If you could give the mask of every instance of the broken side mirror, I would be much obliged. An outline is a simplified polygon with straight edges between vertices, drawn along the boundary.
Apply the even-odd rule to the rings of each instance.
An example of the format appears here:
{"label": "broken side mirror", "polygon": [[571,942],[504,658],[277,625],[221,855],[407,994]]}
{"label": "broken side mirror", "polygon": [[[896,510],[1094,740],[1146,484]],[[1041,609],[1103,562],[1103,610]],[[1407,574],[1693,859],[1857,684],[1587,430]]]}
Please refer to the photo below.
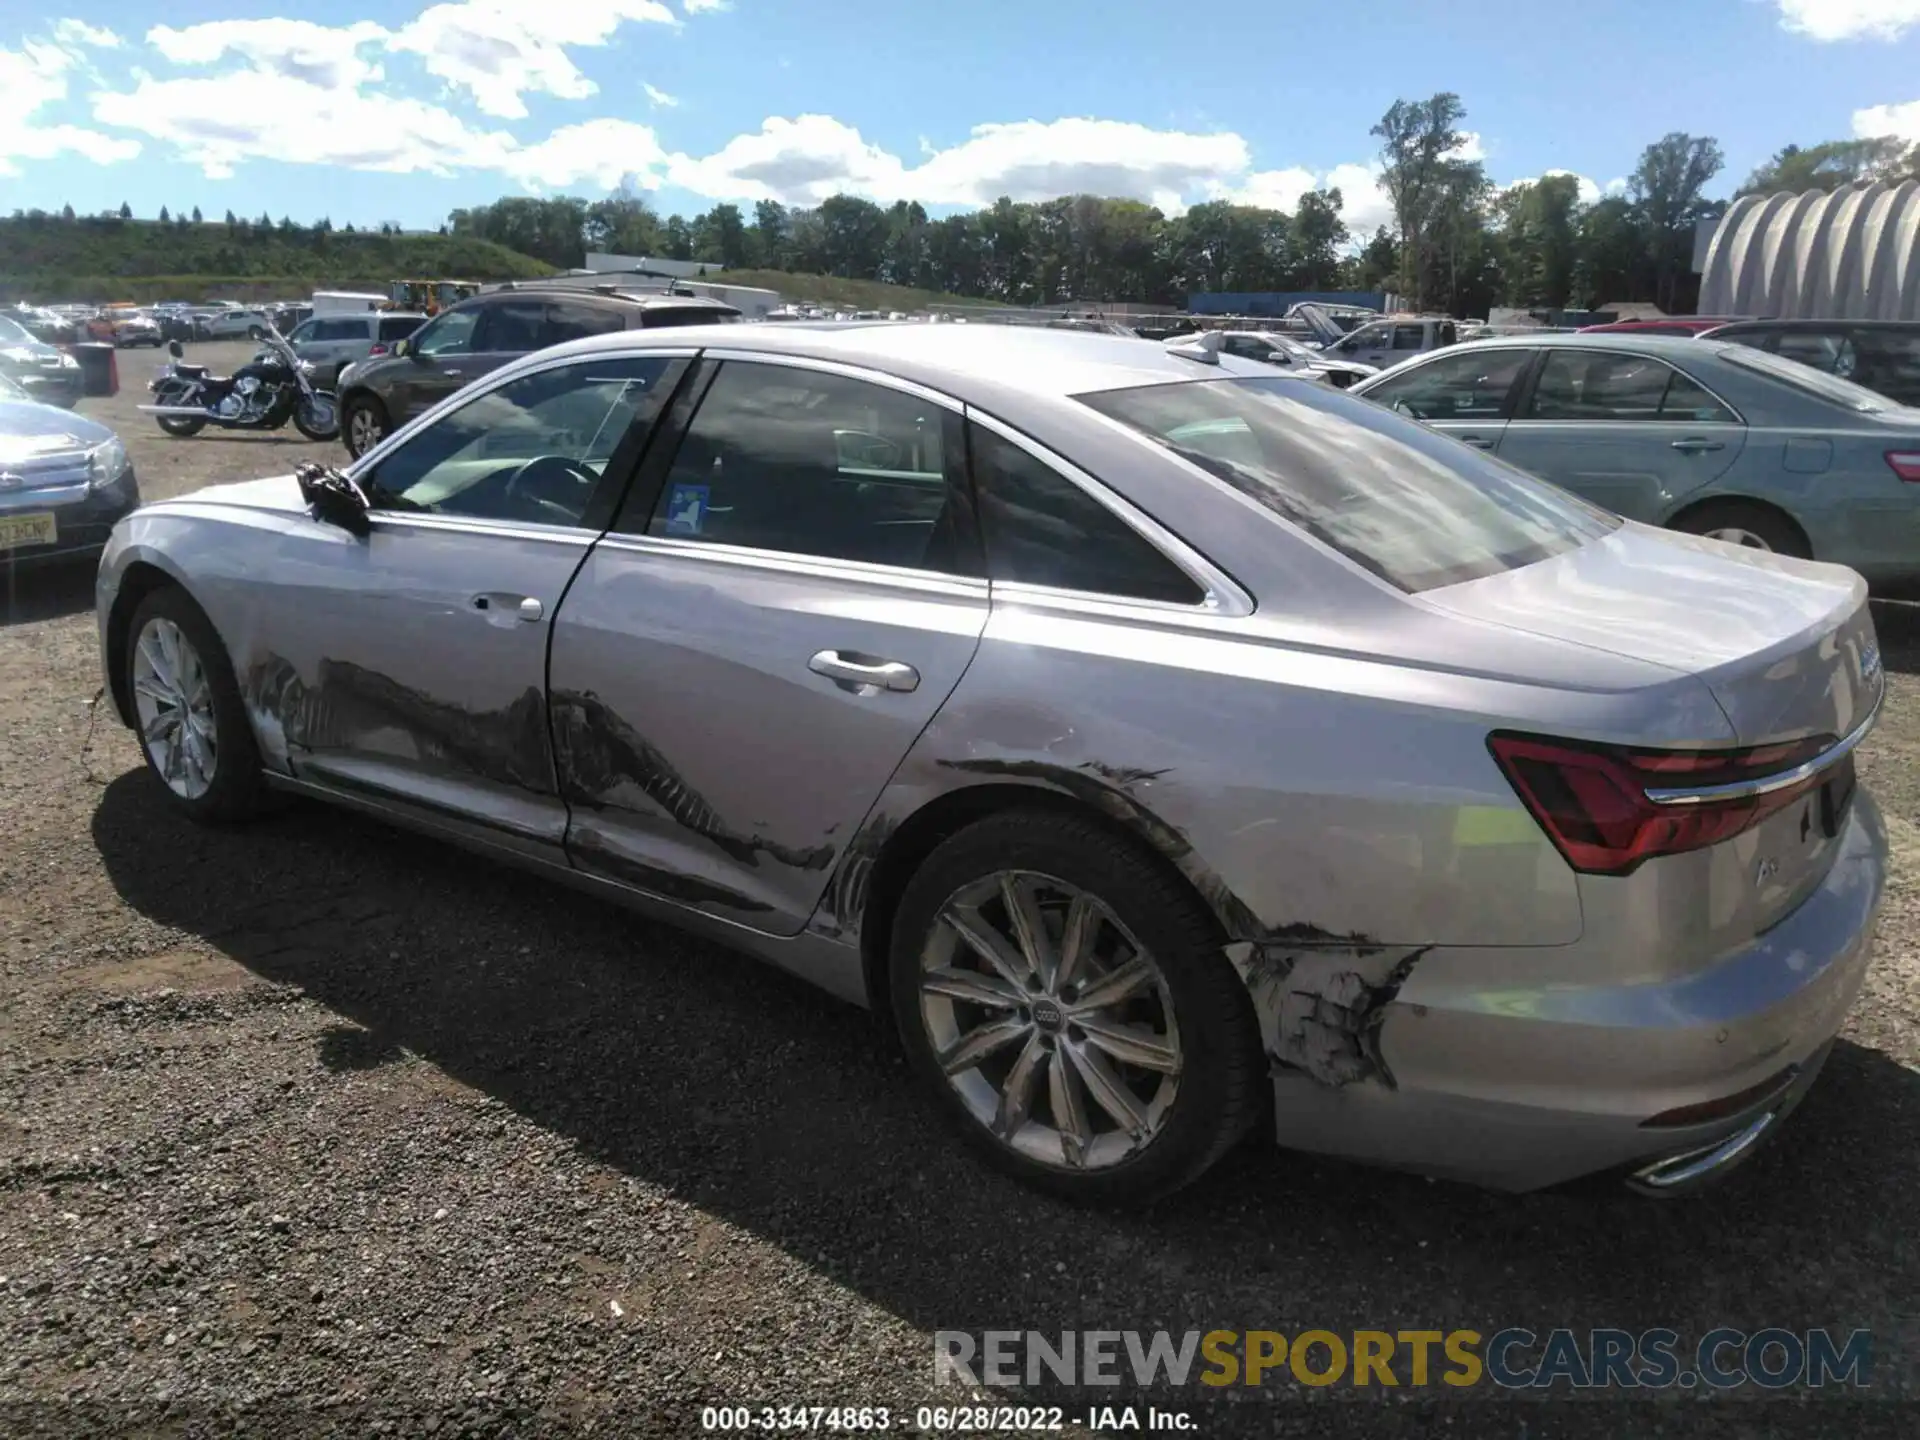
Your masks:
{"label": "broken side mirror", "polygon": [[393,342],[388,351],[392,356],[397,358],[411,355],[417,359],[418,355],[413,349],[408,339],[402,338]]}
{"label": "broken side mirror", "polygon": [[364,537],[371,533],[370,502],[357,483],[344,473],[316,463],[299,466],[296,476],[303,500],[309,505],[316,520],[337,526],[358,537]]}

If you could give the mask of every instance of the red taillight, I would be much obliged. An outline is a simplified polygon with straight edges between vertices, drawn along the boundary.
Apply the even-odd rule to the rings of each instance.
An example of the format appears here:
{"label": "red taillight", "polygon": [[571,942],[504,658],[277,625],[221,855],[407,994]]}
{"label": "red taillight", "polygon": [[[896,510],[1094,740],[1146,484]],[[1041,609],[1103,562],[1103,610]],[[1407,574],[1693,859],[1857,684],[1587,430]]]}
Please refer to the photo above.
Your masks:
{"label": "red taillight", "polygon": [[1886,461],[1902,481],[1910,483],[1920,483],[1920,451],[1891,451],[1886,453]]}
{"label": "red taillight", "polygon": [[1781,774],[1820,754],[1832,744],[1831,736],[1727,751],[1664,751],[1627,749],[1498,732],[1489,738],[1489,748],[1523,802],[1576,871],[1623,876],[1650,858],[1707,847],[1736,835],[1802,798],[1819,783],[1818,775],[1759,795],[1676,804],[1654,803],[1647,792],[1733,785]]}
{"label": "red taillight", "polygon": [[369,350],[369,358],[379,357],[388,353],[388,346],[383,343],[374,343]]}

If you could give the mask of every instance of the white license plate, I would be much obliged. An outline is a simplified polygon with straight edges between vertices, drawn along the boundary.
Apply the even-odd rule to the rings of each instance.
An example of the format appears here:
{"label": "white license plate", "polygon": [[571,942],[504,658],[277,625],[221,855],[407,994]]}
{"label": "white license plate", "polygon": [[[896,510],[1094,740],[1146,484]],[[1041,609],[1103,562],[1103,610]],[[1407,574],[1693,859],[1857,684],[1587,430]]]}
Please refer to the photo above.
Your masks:
{"label": "white license plate", "polygon": [[0,551],[25,546],[51,544],[57,539],[56,515],[51,512],[39,512],[0,517]]}

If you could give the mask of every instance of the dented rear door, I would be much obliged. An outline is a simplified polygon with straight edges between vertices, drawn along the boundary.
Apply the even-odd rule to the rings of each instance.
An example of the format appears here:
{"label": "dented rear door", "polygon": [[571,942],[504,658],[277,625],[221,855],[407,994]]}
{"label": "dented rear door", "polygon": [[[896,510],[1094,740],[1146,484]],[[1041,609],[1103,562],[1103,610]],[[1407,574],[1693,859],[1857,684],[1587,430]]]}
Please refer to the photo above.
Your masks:
{"label": "dented rear door", "polygon": [[571,811],[567,853],[576,868],[772,934],[797,934],[813,911],[843,851],[899,763],[971,664],[988,616],[988,591],[971,525],[957,406],[917,387],[831,365],[754,362],[739,358],[707,363],[679,407],[692,411],[679,440],[651,451],[621,516],[587,558],[555,623],[550,672],[552,729],[562,792]]}

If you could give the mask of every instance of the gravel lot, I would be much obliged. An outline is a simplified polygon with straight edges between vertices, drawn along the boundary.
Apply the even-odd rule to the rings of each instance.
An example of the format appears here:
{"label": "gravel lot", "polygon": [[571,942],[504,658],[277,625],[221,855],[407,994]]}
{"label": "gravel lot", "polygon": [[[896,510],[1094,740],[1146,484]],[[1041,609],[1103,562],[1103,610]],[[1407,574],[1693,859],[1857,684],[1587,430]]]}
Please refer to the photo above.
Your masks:
{"label": "gravel lot", "polygon": [[[1076,1213],[986,1174],[951,1144],[868,1018],[728,952],[420,839],[305,805],[244,833],[193,830],[162,813],[127,734],[104,717],[87,745],[97,675],[87,569],[21,576],[0,604],[0,1194],[0,1432],[341,1433],[699,1433],[702,1403],[953,1404],[931,1385],[934,1329],[1622,1327],[1869,1327],[1875,1335],[1874,1401],[1696,1399],[1425,1408],[1350,1389],[1184,1392],[1201,1433],[1404,1434],[1913,1433],[1920,1312],[1920,616],[1900,606],[1878,616],[1894,694],[1861,769],[1888,814],[1899,857],[1875,970],[1827,1072],[1784,1136],[1729,1185],[1697,1203],[1497,1195],[1250,1148],[1169,1208],[1142,1218]],[[345,454],[283,434],[170,440],[139,415],[148,357],[123,355],[123,394],[82,405],[126,438],[149,499]],[[222,368],[251,353],[233,344],[194,347]]]}

